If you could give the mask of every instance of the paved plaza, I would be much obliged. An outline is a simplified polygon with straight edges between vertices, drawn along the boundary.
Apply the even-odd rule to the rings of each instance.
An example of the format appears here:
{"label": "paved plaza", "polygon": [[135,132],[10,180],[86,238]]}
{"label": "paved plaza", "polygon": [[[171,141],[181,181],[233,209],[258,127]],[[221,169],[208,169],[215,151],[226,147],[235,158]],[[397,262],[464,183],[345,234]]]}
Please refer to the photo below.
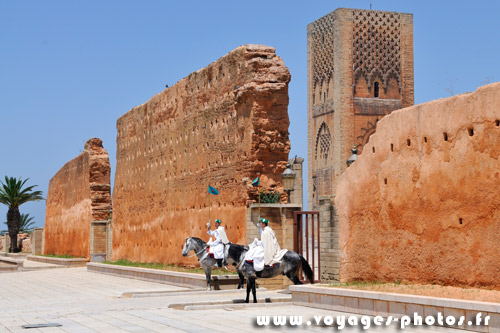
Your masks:
{"label": "paved plaza", "polygon": [[[318,326],[314,324],[314,316],[335,316],[349,314],[292,305],[290,302],[269,303],[254,305],[230,304],[202,306],[208,301],[219,302],[241,299],[245,296],[243,291],[193,291],[180,287],[88,272],[86,268],[59,268],[7,273],[0,273],[0,332],[7,332],[212,332],[247,332],[266,331],[295,332],[299,331],[328,332],[335,331],[334,326]],[[295,326],[265,327],[257,325],[257,316],[285,316],[302,316],[304,322],[300,328]],[[276,291],[260,291],[257,297],[283,300],[290,296]],[[409,332],[424,331],[457,332],[459,331],[437,327],[413,327],[403,330]],[[57,323],[63,326],[57,327],[23,329],[21,325]],[[381,332],[402,332],[395,326],[377,328]],[[194,304],[186,309],[169,308],[170,304]],[[363,329],[356,327],[345,330],[355,332]],[[307,326],[306,321],[312,321],[312,325]]]}

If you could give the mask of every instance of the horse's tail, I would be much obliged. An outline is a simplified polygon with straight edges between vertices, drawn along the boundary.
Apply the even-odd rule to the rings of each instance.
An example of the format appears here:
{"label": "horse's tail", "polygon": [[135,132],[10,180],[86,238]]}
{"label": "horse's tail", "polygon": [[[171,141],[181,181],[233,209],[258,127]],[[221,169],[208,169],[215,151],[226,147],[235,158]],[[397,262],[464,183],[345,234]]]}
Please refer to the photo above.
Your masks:
{"label": "horse's tail", "polygon": [[306,277],[311,284],[314,284],[314,275],[312,270],[310,266],[303,256],[301,255],[298,256],[300,257],[302,264],[302,268],[303,272],[306,276]]}

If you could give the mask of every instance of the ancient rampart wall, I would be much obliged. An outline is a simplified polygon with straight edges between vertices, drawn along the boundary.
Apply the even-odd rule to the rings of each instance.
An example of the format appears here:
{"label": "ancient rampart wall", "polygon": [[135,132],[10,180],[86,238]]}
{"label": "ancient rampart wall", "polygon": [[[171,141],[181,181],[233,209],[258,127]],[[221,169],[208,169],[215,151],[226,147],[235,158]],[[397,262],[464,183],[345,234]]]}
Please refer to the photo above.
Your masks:
{"label": "ancient rampart wall", "polygon": [[66,254],[81,257],[89,257],[89,249],[91,222],[106,220],[110,214],[111,204],[110,177],[110,165],[107,151],[103,148],[101,139],[94,138],[87,141],[83,152],[77,157],[65,164],[50,181],[46,204],[46,212],[44,236],[44,254]]}
{"label": "ancient rampart wall", "polygon": [[474,92],[411,107],[394,112],[381,120],[360,157],[343,175],[339,184],[335,203],[339,216],[341,261],[340,280],[404,280],[420,282],[436,282],[454,285],[482,285],[500,288],[500,243],[498,239],[500,224],[500,83],[495,83],[478,89]]}
{"label": "ancient rampart wall", "polygon": [[[246,206],[257,194],[249,183],[258,173],[262,173],[261,183],[279,189],[280,175],[285,169],[290,147],[288,130],[289,122],[287,111],[289,71],[272,47],[245,44],[206,67],[190,75],[119,118],[117,125],[117,166],[113,199],[113,257],[145,262],[182,263],[196,263],[195,258],[183,258],[181,252],[186,237],[195,236],[208,240],[205,226],[209,218],[209,206],[213,225],[214,218],[221,219],[231,242],[240,243],[246,242]],[[208,196],[208,184],[220,190],[219,196]]]}

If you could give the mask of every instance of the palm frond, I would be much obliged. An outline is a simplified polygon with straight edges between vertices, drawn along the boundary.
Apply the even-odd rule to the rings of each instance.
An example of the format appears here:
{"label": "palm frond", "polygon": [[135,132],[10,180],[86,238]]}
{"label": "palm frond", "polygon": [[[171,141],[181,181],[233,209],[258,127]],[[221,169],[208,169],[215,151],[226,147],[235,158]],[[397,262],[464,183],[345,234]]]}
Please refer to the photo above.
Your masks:
{"label": "palm frond", "polygon": [[[19,231],[23,233],[30,233],[34,230],[35,226],[34,228],[35,221],[33,221],[34,217],[30,216],[29,217],[29,213],[27,214],[21,213],[20,218],[20,226]],[[8,230],[2,230],[1,232],[0,230],[0,234],[3,234],[8,233]],[[5,225],[7,225],[7,222],[4,222]]]}
{"label": "palm frond", "polygon": [[30,201],[36,201],[43,200],[42,191],[32,191],[38,185],[34,185],[23,188],[29,179],[22,180],[20,176],[18,180],[14,177],[5,176],[5,183],[0,181],[1,185],[0,190],[0,203],[7,205],[9,207],[18,207],[23,204]]}

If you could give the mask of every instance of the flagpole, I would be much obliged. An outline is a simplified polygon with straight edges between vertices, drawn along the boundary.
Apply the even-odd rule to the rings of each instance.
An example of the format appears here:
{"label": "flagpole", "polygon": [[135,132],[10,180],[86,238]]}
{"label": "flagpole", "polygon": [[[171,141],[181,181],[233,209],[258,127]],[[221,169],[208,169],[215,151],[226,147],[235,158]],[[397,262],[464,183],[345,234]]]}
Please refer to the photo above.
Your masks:
{"label": "flagpole", "polygon": [[259,172],[257,178],[253,181],[251,185],[254,187],[257,187],[258,205],[258,222],[260,222],[261,206],[260,186],[260,178],[261,174]]}
{"label": "flagpole", "polygon": [[261,188],[260,181],[260,176],[261,176],[259,172],[258,177],[259,181],[258,190],[258,203],[259,207],[258,208],[259,212],[258,217],[258,222],[260,222],[261,216],[261,203],[260,186]]}
{"label": "flagpole", "polygon": [[[211,200],[210,198],[211,194],[212,193],[208,192],[209,202],[209,225],[211,228]],[[209,184],[209,188],[210,190],[210,186]]]}
{"label": "flagpole", "polygon": [[261,213],[261,201],[260,188],[261,186],[260,185],[256,188],[258,188],[258,212],[259,212],[258,216],[258,220],[260,223]]}

